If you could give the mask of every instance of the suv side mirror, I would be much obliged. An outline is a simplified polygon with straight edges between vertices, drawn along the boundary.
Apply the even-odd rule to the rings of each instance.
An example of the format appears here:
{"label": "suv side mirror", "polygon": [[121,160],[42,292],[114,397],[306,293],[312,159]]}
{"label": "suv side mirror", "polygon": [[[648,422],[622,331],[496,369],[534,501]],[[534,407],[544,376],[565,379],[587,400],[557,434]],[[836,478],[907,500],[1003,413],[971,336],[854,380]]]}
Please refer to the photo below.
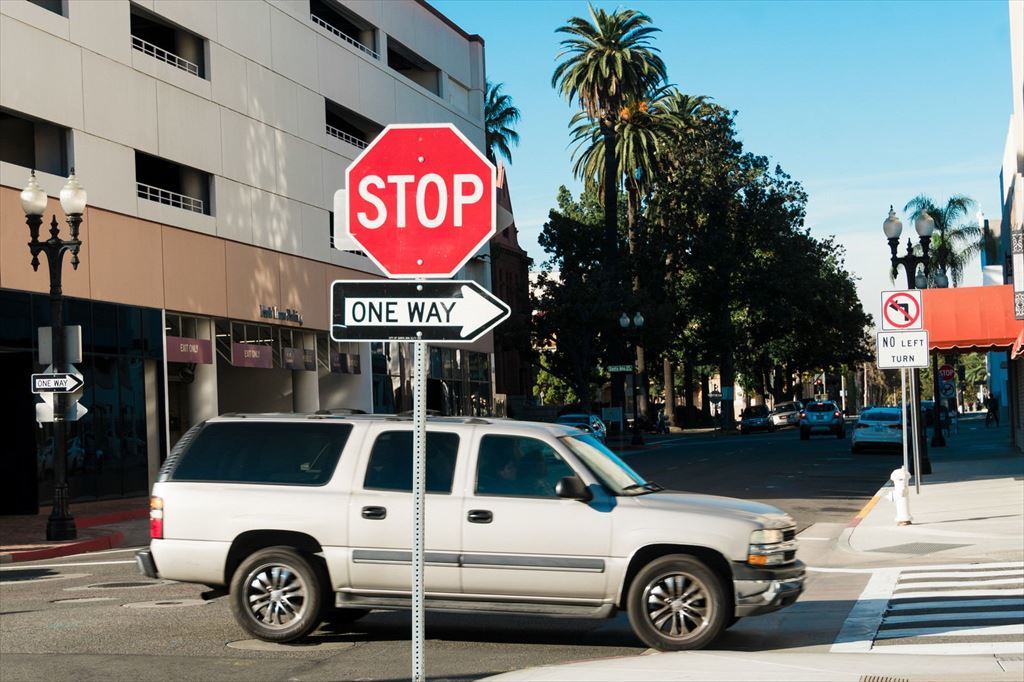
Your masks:
{"label": "suv side mirror", "polygon": [[576,476],[568,476],[560,479],[555,486],[555,492],[558,497],[562,498],[579,500],[584,502],[589,501],[593,498],[593,494],[580,478]]}

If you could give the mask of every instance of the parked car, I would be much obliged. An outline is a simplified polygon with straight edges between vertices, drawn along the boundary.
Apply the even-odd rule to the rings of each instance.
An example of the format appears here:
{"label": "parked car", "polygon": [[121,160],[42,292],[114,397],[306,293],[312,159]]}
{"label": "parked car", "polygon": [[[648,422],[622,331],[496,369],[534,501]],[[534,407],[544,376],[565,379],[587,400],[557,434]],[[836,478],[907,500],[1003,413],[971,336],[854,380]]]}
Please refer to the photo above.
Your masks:
{"label": "parked car", "polygon": [[881,449],[893,449],[900,450],[902,445],[902,413],[899,407],[876,407],[862,411],[854,427],[851,442],[851,449],[853,453],[860,453],[870,448]]}
{"label": "parked car", "polygon": [[[426,419],[426,608],[489,614],[608,617],[624,609],[638,637],[648,646],[668,651],[705,647],[737,618],[771,612],[794,603],[803,590],[805,567],[796,557],[795,521],[769,504],[666,490],[640,476],[593,436],[566,425],[497,419],[444,417]],[[192,427],[173,448],[152,488],[151,545],[135,555],[143,575],[211,586],[208,598],[226,594],[238,624],[255,638],[283,643],[307,636],[324,620],[353,621],[373,609],[401,610],[410,608],[413,422],[393,415],[224,415]]]}
{"label": "parked car", "polygon": [[[935,404],[933,400],[922,400],[921,404],[922,418],[927,428],[933,428],[934,420],[934,414]],[[951,418],[948,406],[940,404],[939,412],[941,421],[940,422],[942,429],[948,431],[951,426]]]}
{"label": "parked car", "polygon": [[741,434],[746,434],[753,431],[761,430],[774,431],[775,427],[770,415],[767,405],[753,405],[744,409],[741,415],[740,428]]}
{"label": "parked car", "polygon": [[845,423],[843,414],[837,405],[832,401],[814,401],[808,403],[800,414],[800,440],[808,440],[812,433],[828,432],[841,439],[845,438]]}
{"label": "parked car", "polygon": [[556,423],[576,426],[594,434],[603,443],[607,443],[607,428],[603,421],[597,416],[592,414],[577,413],[563,414],[556,418]]}
{"label": "parked car", "polygon": [[771,416],[772,422],[775,427],[795,426],[799,424],[800,414],[803,408],[801,403],[795,401],[791,402],[784,402],[776,404],[771,412]]}

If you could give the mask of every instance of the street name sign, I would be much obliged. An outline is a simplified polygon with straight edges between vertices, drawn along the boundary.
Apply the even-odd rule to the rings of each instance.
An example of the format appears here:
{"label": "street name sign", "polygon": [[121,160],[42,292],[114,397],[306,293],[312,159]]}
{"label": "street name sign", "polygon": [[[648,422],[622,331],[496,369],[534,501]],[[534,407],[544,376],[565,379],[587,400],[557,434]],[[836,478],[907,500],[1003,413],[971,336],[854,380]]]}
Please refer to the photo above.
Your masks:
{"label": "street name sign", "polygon": [[337,280],[332,283],[331,294],[332,323],[330,333],[334,341],[391,341],[402,340],[446,342],[473,342],[510,316],[510,308],[473,280],[425,281],[421,282],[378,280]]}
{"label": "street name sign", "polygon": [[910,290],[883,291],[881,295],[882,306],[881,311],[881,331],[918,331],[923,329],[923,308],[921,291],[916,289]]}
{"label": "street name sign", "polygon": [[608,369],[610,373],[631,373],[634,369],[634,365],[625,364],[623,365],[610,365]]}
{"label": "street name sign", "polygon": [[84,385],[84,380],[75,374],[67,373],[45,373],[31,375],[32,387],[32,392],[37,394],[44,393],[73,393]]}
{"label": "street name sign", "polygon": [[877,366],[881,369],[916,368],[926,368],[928,364],[928,331],[911,331],[897,332],[879,332],[877,336],[876,350],[877,354]]}
{"label": "street name sign", "polygon": [[496,169],[478,149],[451,123],[389,125],[356,159],[346,170],[346,194],[341,236],[334,241],[344,244],[350,238],[390,278],[451,278],[496,232]]}

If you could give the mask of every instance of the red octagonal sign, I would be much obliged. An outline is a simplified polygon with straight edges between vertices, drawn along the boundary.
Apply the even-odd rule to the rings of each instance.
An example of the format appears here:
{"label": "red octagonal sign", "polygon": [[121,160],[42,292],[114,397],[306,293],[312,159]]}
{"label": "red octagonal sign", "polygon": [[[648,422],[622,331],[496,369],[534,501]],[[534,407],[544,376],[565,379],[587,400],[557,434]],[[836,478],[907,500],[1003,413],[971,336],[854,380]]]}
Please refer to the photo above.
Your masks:
{"label": "red octagonal sign", "polygon": [[345,222],[350,236],[390,278],[452,277],[495,233],[495,168],[454,125],[442,124],[397,124],[388,126],[346,170],[347,204]]}

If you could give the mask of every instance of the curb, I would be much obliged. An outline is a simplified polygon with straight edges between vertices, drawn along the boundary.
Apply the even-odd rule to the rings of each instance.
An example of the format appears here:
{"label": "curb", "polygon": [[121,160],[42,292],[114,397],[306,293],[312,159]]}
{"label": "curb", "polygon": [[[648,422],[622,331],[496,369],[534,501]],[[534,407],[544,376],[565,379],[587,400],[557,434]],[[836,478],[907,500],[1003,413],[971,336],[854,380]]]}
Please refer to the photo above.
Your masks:
{"label": "curb", "polygon": [[66,544],[29,550],[0,553],[0,564],[32,561],[56,558],[96,551],[113,549],[121,545],[125,541],[122,533],[118,531],[111,531],[94,537],[77,540]]}
{"label": "curb", "polygon": [[873,509],[884,494],[885,489],[892,486],[891,482],[888,482],[881,487],[846,526],[835,542],[835,546],[840,550],[848,553],[859,554],[850,544],[850,538],[856,528]]}

